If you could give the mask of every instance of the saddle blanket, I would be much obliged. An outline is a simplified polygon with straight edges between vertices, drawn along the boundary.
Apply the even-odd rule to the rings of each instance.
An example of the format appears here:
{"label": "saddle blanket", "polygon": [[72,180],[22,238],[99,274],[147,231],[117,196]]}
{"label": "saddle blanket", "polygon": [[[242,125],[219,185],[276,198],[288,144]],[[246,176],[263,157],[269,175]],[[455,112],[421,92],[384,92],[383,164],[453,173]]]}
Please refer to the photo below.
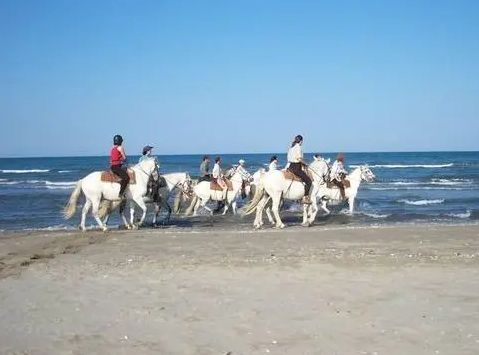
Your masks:
{"label": "saddle blanket", "polygon": [[[104,182],[120,183],[120,178],[110,170],[106,170],[108,171],[103,171],[101,175],[101,181]],[[135,184],[136,182],[135,176],[135,172],[132,170],[128,169],[127,171],[130,178],[129,184]]]}
{"label": "saddle blanket", "polygon": [[[222,191],[222,189],[220,185],[215,181],[217,180],[214,180],[210,182],[210,189],[213,190],[218,191]],[[228,191],[232,191],[233,189],[233,188],[232,184],[230,180],[224,180],[228,188]]]}

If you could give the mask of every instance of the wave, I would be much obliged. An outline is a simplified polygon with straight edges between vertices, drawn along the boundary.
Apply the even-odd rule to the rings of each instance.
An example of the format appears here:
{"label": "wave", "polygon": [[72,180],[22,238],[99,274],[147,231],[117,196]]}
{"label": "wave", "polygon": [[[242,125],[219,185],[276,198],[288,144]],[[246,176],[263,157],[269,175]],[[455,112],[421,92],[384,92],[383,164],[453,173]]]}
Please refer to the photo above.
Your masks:
{"label": "wave", "polygon": [[69,173],[74,171],[71,170],[62,170],[58,171],[58,173]]}
{"label": "wave", "polygon": [[[387,168],[391,169],[400,168],[442,168],[451,167],[455,164],[451,163],[446,163],[448,164],[439,164],[435,165],[427,164],[422,165],[420,164],[405,165],[393,164],[384,164],[368,165],[368,167],[373,168]],[[352,168],[356,168],[360,166],[361,165],[351,165],[348,167]]]}
{"label": "wave", "polygon": [[463,219],[470,218],[471,216],[471,211],[467,211],[463,213],[459,213],[453,214],[455,213],[447,214],[447,216],[455,218],[459,218]]}
{"label": "wave", "polygon": [[470,190],[473,188],[469,187],[453,187],[427,186],[421,187],[421,186],[399,187],[371,187],[365,186],[364,189],[367,190],[388,191],[412,190]]}
{"label": "wave", "polygon": [[440,199],[426,200],[428,199],[422,200],[413,200],[401,199],[396,202],[400,203],[403,203],[409,205],[421,206],[435,204],[440,204],[444,203],[445,199]]}
{"label": "wave", "polygon": [[24,183],[21,181],[10,181],[4,180],[6,181],[0,181],[0,185],[14,185]]}
{"label": "wave", "polygon": [[77,183],[75,182],[68,181],[66,182],[56,182],[44,181],[45,185],[54,186],[73,186]]}
{"label": "wave", "polygon": [[369,217],[374,218],[386,218],[390,216],[389,214],[383,214],[373,213],[361,212],[361,214],[362,214]]}
{"label": "wave", "polygon": [[0,170],[0,172],[5,173],[16,173],[20,174],[29,173],[45,173],[51,171],[48,169],[39,169],[21,170],[7,170],[3,169],[5,170]]}

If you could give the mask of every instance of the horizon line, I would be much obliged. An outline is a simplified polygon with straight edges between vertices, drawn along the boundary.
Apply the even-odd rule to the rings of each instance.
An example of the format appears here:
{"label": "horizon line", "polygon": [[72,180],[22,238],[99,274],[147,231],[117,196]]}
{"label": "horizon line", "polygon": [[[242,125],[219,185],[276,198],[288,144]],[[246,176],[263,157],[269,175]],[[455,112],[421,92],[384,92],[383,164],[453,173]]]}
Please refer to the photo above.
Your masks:
{"label": "horizon line", "polygon": [[[362,154],[375,153],[379,154],[384,153],[445,153],[451,152],[460,153],[470,153],[479,152],[479,150],[420,150],[416,151],[410,150],[412,151],[352,151],[330,152],[304,152],[304,154],[316,154],[325,155],[342,153],[343,154]],[[243,154],[248,155],[258,155],[271,154],[275,155],[284,154],[288,154],[285,152],[281,153],[275,152],[267,152],[249,153],[244,152],[240,153],[210,153],[200,154],[196,153],[164,154],[155,154],[152,156],[186,156],[190,155],[197,156],[202,156],[206,155],[213,156],[213,155],[218,156],[239,155]],[[108,155],[69,155],[47,156],[22,156],[1,156],[0,159],[19,159],[42,158],[79,158],[102,157],[108,157]],[[128,155],[131,156],[141,156],[141,154]]]}

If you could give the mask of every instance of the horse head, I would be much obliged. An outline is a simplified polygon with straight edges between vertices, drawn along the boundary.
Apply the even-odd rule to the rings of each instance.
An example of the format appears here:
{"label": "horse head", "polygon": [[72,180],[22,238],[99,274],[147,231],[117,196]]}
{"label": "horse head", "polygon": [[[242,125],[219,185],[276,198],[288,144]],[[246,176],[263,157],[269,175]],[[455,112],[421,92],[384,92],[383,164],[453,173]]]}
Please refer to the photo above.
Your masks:
{"label": "horse head", "polygon": [[185,178],[181,185],[182,192],[187,196],[191,196],[193,192],[193,182],[189,174],[190,173],[185,173]]}
{"label": "horse head", "polygon": [[367,165],[363,165],[359,167],[359,168],[361,172],[361,179],[367,182],[371,182],[374,181],[375,177],[374,173],[373,173]]}
{"label": "horse head", "polygon": [[138,166],[140,169],[142,171],[153,178],[154,181],[158,181],[159,175],[159,171],[158,173],[159,166],[157,158],[156,157],[154,158],[146,159],[139,163]]}

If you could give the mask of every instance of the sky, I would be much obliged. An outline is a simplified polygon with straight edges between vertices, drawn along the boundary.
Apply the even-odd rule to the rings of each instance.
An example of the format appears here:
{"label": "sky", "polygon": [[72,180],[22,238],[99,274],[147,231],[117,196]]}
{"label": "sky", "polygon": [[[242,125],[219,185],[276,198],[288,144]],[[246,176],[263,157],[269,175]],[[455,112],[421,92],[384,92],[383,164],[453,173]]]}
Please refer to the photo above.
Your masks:
{"label": "sky", "polygon": [[0,7],[0,157],[34,156],[108,155],[114,134],[122,134],[127,154],[136,155],[146,143],[155,146],[154,154],[252,153],[285,152],[296,134],[304,135],[304,151],[337,152],[479,150],[479,1],[473,0],[349,0],[338,1],[230,0],[81,0],[1,0]]}

